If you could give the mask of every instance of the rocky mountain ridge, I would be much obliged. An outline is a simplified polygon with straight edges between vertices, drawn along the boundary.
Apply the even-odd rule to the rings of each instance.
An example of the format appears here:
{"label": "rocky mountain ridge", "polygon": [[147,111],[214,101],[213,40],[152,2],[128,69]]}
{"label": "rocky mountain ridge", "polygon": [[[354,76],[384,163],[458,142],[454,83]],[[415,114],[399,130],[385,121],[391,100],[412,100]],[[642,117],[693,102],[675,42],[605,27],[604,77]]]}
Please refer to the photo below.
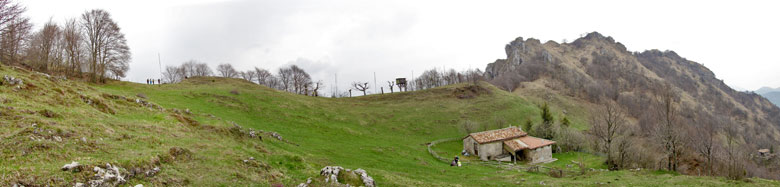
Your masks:
{"label": "rocky mountain ridge", "polygon": [[765,98],[757,94],[737,91],[729,87],[711,71],[701,64],[682,57],[673,51],[648,50],[641,52],[629,52],[624,45],[607,36],[593,32],[570,43],[561,44],[553,41],[543,43],[536,39],[519,37],[505,46],[507,57],[488,64],[485,70],[485,77],[493,83],[510,90],[524,82],[545,82],[544,87],[572,97],[582,99],[594,103],[610,100],[615,101],[625,109],[629,115],[636,120],[643,131],[651,131],[654,126],[653,117],[647,111],[656,105],[659,96],[669,91],[674,95],[681,118],[679,123],[686,127],[694,129],[703,124],[716,124],[720,127],[733,126],[740,136],[740,141],[753,150],[776,146],[780,141],[780,109]]}

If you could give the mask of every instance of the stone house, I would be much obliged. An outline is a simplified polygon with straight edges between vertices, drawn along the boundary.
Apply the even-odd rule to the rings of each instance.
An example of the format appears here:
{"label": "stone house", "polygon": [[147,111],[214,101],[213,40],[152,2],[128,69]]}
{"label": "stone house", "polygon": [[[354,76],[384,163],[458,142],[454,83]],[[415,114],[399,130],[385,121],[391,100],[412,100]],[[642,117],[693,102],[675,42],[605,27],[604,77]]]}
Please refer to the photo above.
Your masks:
{"label": "stone house", "polygon": [[522,131],[519,127],[508,127],[508,128],[472,133],[463,138],[463,142],[464,150],[470,154],[478,156],[482,160],[486,161],[491,160],[518,161],[526,160],[532,163],[538,163],[555,161],[556,159],[552,158],[551,149],[551,145],[556,143],[554,141],[528,136],[526,132]]}

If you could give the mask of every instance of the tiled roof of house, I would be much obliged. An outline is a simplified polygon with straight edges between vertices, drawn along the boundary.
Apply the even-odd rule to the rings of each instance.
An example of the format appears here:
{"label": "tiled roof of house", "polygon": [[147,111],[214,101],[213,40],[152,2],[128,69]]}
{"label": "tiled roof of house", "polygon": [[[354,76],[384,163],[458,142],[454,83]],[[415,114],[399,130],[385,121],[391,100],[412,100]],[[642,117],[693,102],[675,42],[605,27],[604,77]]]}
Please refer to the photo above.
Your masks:
{"label": "tiled roof of house", "polygon": [[547,146],[548,145],[555,144],[555,141],[548,140],[540,138],[538,138],[530,136],[524,136],[517,138],[513,139],[504,141],[504,144],[513,151],[521,150],[526,149],[535,149],[541,147]]}
{"label": "tiled roof of house", "polygon": [[518,127],[509,127],[507,128],[499,129],[487,131],[472,133],[470,135],[477,143],[481,144],[517,138],[528,135]]}

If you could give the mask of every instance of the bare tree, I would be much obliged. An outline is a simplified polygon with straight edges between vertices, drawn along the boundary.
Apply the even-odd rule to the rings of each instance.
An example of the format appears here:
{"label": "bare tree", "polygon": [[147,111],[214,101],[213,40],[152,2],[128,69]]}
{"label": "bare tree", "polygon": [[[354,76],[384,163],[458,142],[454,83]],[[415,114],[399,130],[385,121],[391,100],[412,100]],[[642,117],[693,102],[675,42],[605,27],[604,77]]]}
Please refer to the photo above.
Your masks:
{"label": "bare tree", "polygon": [[591,120],[592,127],[590,128],[589,133],[598,140],[601,150],[605,152],[607,156],[607,165],[612,169],[616,169],[617,164],[612,155],[612,149],[614,141],[622,134],[626,121],[624,112],[614,103],[608,102],[604,104],[603,109],[595,114]]}
{"label": "bare tree", "polygon": [[163,73],[163,79],[168,83],[175,83],[181,81],[183,78],[182,68],[175,66],[166,66],[165,70]]}
{"label": "bare tree", "polygon": [[26,9],[17,3],[12,2],[14,1],[8,0],[0,0],[0,33],[3,33],[7,31],[9,25],[13,25],[12,23],[22,17],[22,12],[23,14],[26,10]]}
{"label": "bare tree", "polygon": [[12,15],[13,19],[6,21],[2,27],[2,32],[0,36],[0,62],[9,64],[14,63],[18,63],[22,62],[21,55],[23,51],[24,47],[23,45],[25,44],[31,29],[32,25],[27,17],[17,16],[13,16]]}
{"label": "bare tree", "polygon": [[248,71],[242,72],[239,73],[241,77],[242,78],[250,82],[253,82],[255,80],[256,76],[256,75],[255,71],[249,70]]}
{"label": "bare tree", "polygon": [[473,85],[477,85],[479,81],[484,80],[484,77],[482,72],[478,69],[470,69],[465,72],[465,76],[468,82],[472,83]]}
{"label": "bare tree", "polygon": [[617,155],[616,154],[615,165],[619,168],[623,168],[627,167],[628,163],[633,157],[633,153],[636,153],[632,150],[632,147],[636,141],[634,137],[630,136],[619,136],[616,140],[615,146]]}
{"label": "bare tree", "polygon": [[58,45],[61,37],[61,30],[59,26],[50,19],[41,29],[41,30],[32,35],[31,45],[29,49],[28,55],[34,63],[33,66],[40,71],[45,72],[49,72],[50,69],[55,70],[59,64],[60,56],[60,49]]}
{"label": "bare tree", "polygon": [[[501,75],[490,81],[492,83],[504,89],[509,92],[513,91],[519,86],[522,81],[526,80],[527,79],[523,76],[517,73],[508,73]],[[479,81],[476,78],[475,81]]]}
{"label": "bare tree", "polygon": [[476,122],[469,120],[465,120],[461,125],[461,126],[466,133],[467,134],[473,133],[474,132],[479,129],[479,124]]}
{"label": "bare tree", "polygon": [[309,74],[307,73],[302,69],[295,65],[293,65],[289,67],[292,71],[292,79],[294,87],[293,93],[308,95],[308,91],[312,84],[312,82]]}
{"label": "bare tree", "polygon": [[415,83],[418,89],[426,89],[433,88],[445,85],[445,82],[443,78],[441,73],[436,69],[431,69],[423,72],[420,76],[415,79],[414,80]]}
{"label": "bare tree", "polygon": [[273,76],[270,72],[264,69],[255,67],[254,70],[257,77],[257,83],[263,85],[274,88],[269,84],[271,82],[274,77]]}
{"label": "bare tree", "polygon": [[281,85],[281,89],[292,93],[308,95],[307,93],[312,86],[311,76],[302,69],[295,65],[290,65],[292,66],[280,68],[278,75],[279,81]]}
{"label": "bare tree", "polygon": [[453,69],[450,69],[442,73],[442,78],[444,82],[444,85],[448,85],[460,83],[461,80],[460,80],[457,72]]}
{"label": "bare tree", "polygon": [[224,63],[226,64],[221,64],[217,66],[217,72],[223,77],[231,78],[235,78],[238,77],[238,73],[232,65],[230,64]]}
{"label": "bare tree", "polygon": [[212,70],[206,63],[203,63],[197,62],[191,75],[192,76],[209,76],[213,75],[213,71]]}
{"label": "bare tree", "polygon": [[669,84],[665,84],[661,93],[659,93],[657,101],[658,105],[656,109],[657,115],[657,123],[655,131],[655,138],[659,140],[667,157],[667,168],[671,171],[676,171],[677,169],[680,157],[683,148],[681,135],[679,131],[682,130],[678,123],[678,107],[676,101],[676,94]]}
{"label": "bare tree", "polygon": [[195,71],[197,64],[198,63],[194,60],[189,60],[180,65],[179,68],[181,69],[181,73],[180,71],[182,77],[192,77],[194,73],[195,75]]}
{"label": "bare tree", "polygon": [[107,72],[115,77],[123,77],[128,68],[128,64],[130,60],[130,51],[125,38],[118,25],[113,20],[107,11],[100,9],[95,9],[83,13],[81,17],[81,23],[84,29],[86,35],[87,47],[89,55],[89,71],[92,77],[92,81],[103,81]]}
{"label": "bare tree", "polygon": [[364,96],[366,95],[366,90],[368,90],[370,88],[368,84],[368,82],[353,82],[352,85],[353,88],[355,89],[363,92]]}
{"label": "bare tree", "polygon": [[62,32],[63,45],[65,57],[66,64],[67,68],[65,72],[67,74],[73,75],[73,74],[81,72],[81,59],[83,55],[83,45],[82,47],[83,38],[81,30],[76,19],[70,19],[66,21],[66,22]]}
{"label": "bare tree", "polygon": [[742,162],[742,156],[738,147],[738,130],[736,125],[728,125],[725,130],[726,146],[726,151],[727,173],[727,177],[734,180],[739,180],[745,176],[745,168]]}
{"label": "bare tree", "polygon": [[393,89],[395,85],[395,81],[387,81],[388,83],[388,85],[391,91],[391,93],[393,93]]}
{"label": "bare tree", "polygon": [[314,83],[314,85],[313,90],[312,88],[313,93],[312,93],[313,95],[312,96],[318,97],[319,95],[319,90],[323,88],[324,88],[324,84],[322,80],[320,80]]}
{"label": "bare tree", "polygon": [[293,80],[292,82],[293,77],[293,73],[291,69],[289,68],[280,68],[278,72],[279,89],[285,91],[292,92],[293,84]]}
{"label": "bare tree", "polygon": [[706,164],[705,169],[707,175],[712,175],[715,152],[717,141],[716,139],[717,135],[717,126],[715,122],[729,120],[722,117],[720,119],[707,121],[700,123],[695,127],[689,128],[688,134],[688,138],[691,148],[697,152],[698,154],[706,159]]}

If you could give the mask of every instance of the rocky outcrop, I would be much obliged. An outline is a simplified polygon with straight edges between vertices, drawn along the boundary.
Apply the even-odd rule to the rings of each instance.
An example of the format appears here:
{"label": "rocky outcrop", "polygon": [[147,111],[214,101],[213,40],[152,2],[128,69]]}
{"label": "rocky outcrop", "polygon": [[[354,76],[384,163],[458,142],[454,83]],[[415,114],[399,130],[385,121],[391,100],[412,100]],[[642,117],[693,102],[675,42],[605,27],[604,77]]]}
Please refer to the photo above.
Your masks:
{"label": "rocky outcrop", "polygon": [[4,75],[3,80],[4,81],[0,82],[0,85],[9,85],[13,86],[14,85],[22,85],[23,83],[23,81],[21,79],[13,77],[13,76]]}
{"label": "rocky outcrop", "polygon": [[81,170],[81,166],[78,162],[72,161],[73,162],[69,164],[65,164],[61,169],[64,171],[68,171],[79,172]]}
{"label": "rocky outcrop", "polygon": [[373,187],[375,186],[375,182],[373,178],[369,176],[365,170],[359,168],[355,170],[354,169],[354,173],[361,177],[361,179],[366,187]]}
{"label": "rocky outcrop", "polygon": [[[602,103],[607,99],[615,102],[626,111],[627,116],[638,120],[637,125],[646,133],[656,127],[647,111],[649,106],[658,105],[657,99],[666,94],[674,95],[674,101],[679,108],[679,122],[682,129],[697,129],[696,125],[715,124],[739,124],[739,137],[750,141],[750,146],[776,145],[780,143],[780,109],[768,100],[754,93],[734,91],[704,65],[684,58],[673,51],[649,50],[642,52],[628,51],[624,45],[609,37],[593,31],[572,42],[559,44],[551,41],[541,44],[538,40],[517,38],[505,46],[506,58],[497,60],[487,65],[484,76],[489,81],[497,86],[513,91],[517,88],[528,88],[523,93],[553,93],[578,99],[595,104]],[[548,100],[552,97],[539,95]]]}
{"label": "rocky outcrop", "polygon": [[325,177],[325,182],[328,183],[336,183],[338,184],[339,182],[337,178],[340,171],[344,170],[345,169],[339,166],[327,166],[320,170],[320,175]]}
{"label": "rocky outcrop", "polygon": [[[348,172],[341,176],[355,175],[359,177],[364,186],[369,187],[374,187],[376,186],[375,182],[373,178],[369,176],[365,170],[359,168],[355,170],[345,169],[340,166],[326,166],[320,170],[320,175],[324,177],[324,181],[329,184],[337,186],[351,186],[348,184],[344,184],[338,180],[339,176],[342,172]],[[311,182],[310,178],[306,183],[302,183],[297,186],[301,187],[307,187]]]}
{"label": "rocky outcrop", "polygon": [[125,179],[120,172],[120,168],[107,163],[105,168],[95,166],[93,170],[96,174],[92,177],[93,179],[88,182],[89,186],[93,187],[110,186],[115,186],[123,184],[127,181]]}

